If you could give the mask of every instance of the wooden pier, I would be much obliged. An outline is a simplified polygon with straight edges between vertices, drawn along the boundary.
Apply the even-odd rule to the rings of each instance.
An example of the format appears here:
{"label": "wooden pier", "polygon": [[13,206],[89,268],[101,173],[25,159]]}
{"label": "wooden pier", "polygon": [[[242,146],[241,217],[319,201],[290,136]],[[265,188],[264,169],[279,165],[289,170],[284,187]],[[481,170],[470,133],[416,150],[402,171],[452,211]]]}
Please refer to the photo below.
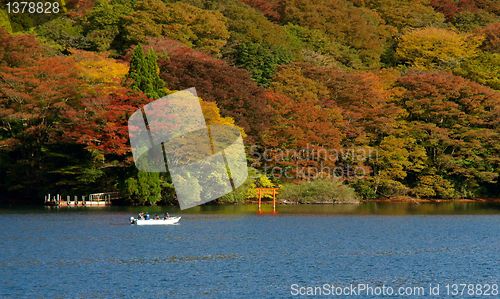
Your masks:
{"label": "wooden pier", "polygon": [[119,193],[117,192],[108,192],[104,193],[96,193],[87,195],[77,196],[65,195],[57,194],[53,195],[49,194],[44,197],[44,203],[46,206],[65,207],[105,207],[111,205],[112,200],[120,198]]}

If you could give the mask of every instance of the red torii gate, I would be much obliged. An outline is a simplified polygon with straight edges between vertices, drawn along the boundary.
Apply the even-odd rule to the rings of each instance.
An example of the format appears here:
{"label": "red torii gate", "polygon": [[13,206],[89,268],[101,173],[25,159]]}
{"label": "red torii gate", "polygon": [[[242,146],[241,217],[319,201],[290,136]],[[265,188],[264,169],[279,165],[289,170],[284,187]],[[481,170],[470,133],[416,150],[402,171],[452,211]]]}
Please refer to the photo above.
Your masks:
{"label": "red torii gate", "polygon": [[266,194],[272,194],[273,198],[273,210],[272,214],[277,214],[276,207],[276,195],[279,188],[256,188],[258,195],[258,214],[263,214],[262,207],[262,196]]}

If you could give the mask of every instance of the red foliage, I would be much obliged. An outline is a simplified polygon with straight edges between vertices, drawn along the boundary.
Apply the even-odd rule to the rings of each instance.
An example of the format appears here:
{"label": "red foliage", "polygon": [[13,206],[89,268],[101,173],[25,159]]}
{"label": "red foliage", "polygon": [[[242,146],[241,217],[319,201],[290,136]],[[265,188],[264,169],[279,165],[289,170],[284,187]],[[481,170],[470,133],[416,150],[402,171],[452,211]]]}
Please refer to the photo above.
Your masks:
{"label": "red foliage", "polygon": [[496,53],[500,53],[500,22],[496,22],[498,23],[493,23],[486,26],[485,27],[478,30],[478,33],[485,36],[485,39],[481,46],[483,50],[492,52]]}
{"label": "red foliage", "polygon": [[66,2],[66,6],[68,9],[68,13],[67,11],[68,16],[73,17],[79,17],[84,16],[86,12],[93,8],[95,4],[96,0],[69,0]]}
{"label": "red foliage", "polygon": [[274,92],[267,92],[264,94],[267,104],[267,108],[273,113],[269,120],[270,126],[263,134],[264,145],[271,147],[300,148],[304,148],[308,146],[318,146],[330,149],[338,149],[342,138],[342,134],[339,129],[342,125],[342,118],[340,109],[334,108],[324,108],[317,105],[312,105],[308,100],[296,101],[282,94]]}
{"label": "red foliage", "polygon": [[434,72],[430,73],[411,73],[397,81],[406,90],[401,99],[401,105],[408,111],[407,124],[408,128],[406,134],[417,137],[419,143],[425,147],[434,168],[453,177],[463,186],[470,186],[483,182],[496,183],[498,176],[497,170],[499,165],[498,152],[498,121],[500,117],[500,96],[498,92],[479,84],[445,72]]}
{"label": "red foliage", "polygon": [[[263,95],[265,90],[257,85],[246,70],[240,69],[229,65],[224,61],[215,59],[207,55],[189,48],[176,41],[163,39],[164,40],[152,40],[148,46],[154,48],[160,58],[159,64],[162,78],[170,89],[179,90],[195,87],[200,97],[205,100],[216,102],[221,111],[221,115],[232,117],[240,127],[244,129],[250,140],[256,141],[262,128],[266,126],[270,115],[266,108],[266,102]],[[168,58],[162,57],[162,53],[168,53]]]}
{"label": "red foliage", "polygon": [[461,0],[457,1],[451,0],[431,0],[431,6],[437,11],[443,13],[448,21],[452,20],[454,16],[458,13],[465,12],[475,12],[481,9],[495,14],[499,14],[500,7],[498,1],[492,0]]}
{"label": "red foliage", "polygon": [[264,96],[267,102],[266,109],[272,113],[268,120],[269,126],[261,132],[262,145],[266,150],[264,159],[260,161],[267,170],[272,170],[273,175],[279,177],[283,174],[287,178],[296,180],[316,178],[323,175],[332,175],[336,160],[336,155],[343,137],[340,127],[342,126],[342,117],[340,109],[332,108],[326,108],[312,104],[306,99],[295,100],[285,95],[274,92],[266,92]]}
{"label": "red foliage", "polygon": [[493,128],[497,125],[500,114],[500,97],[498,93],[489,88],[450,73],[442,72],[433,72],[429,73],[412,73],[398,80],[398,82],[406,91],[403,97],[404,101],[403,106],[408,110],[410,119],[427,123],[434,123],[440,127],[444,127],[456,130],[461,127],[467,128],[472,126],[481,127],[489,127]]}
{"label": "red foliage", "polygon": [[10,123],[7,141],[12,145],[19,144],[41,144],[58,142],[67,140],[67,136],[64,131],[64,126],[71,121],[63,114],[80,109],[79,95],[83,82],[79,79],[74,67],[74,60],[68,57],[50,57],[38,60],[31,66],[19,67],[15,68],[7,66],[0,66],[0,109],[0,119]]}
{"label": "red foliage", "polygon": [[13,148],[20,146],[35,150],[40,148],[40,145],[64,142],[82,144],[91,149],[99,150],[104,154],[124,155],[129,152],[127,126],[128,116],[139,107],[149,101],[143,94],[118,86],[89,86],[78,71],[74,56],[63,56],[43,57],[41,49],[33,38],[23,35],[11,36],[2,32],[0,37],[4,43],[0,46],[4,58],[0,69],[0,118],[4,123],[6,130],[0,147]]}
{"label": "red foliage", "polygon": [[258,10],[264,15],[270,19],[276,21],[280,21],[281,17],[280,13],[279,11],[282,5],[282,1],[280,0],[243,0],[243,2],[252,7]]}
{"label": "red foliage", "polygon": [[128,117],[139,108],[150,101],[143,93],[137,92],[123,87],[111,90],[107,89],[99,89],[82,99],[82,109],[78,111],[73,111],[66,113],[67,118],[73,119],[71,129],[67,133],[68,137],[74,138],[77,143],[84,144],[90,149],[98,150],[106,154],[125,155],[130,153],[130,147],[128,141]]}
{"label": "red foliage", "polygon": [[30,66],[45,55],[44,50],[38,43],[34,36],[25,34],[19,35],[11,35],[2,28],[0,28],[0,66],[18,67],[23,66]]}
{"label": "red foliage", "polygon": [[[396,121],[403,111],[392,103],[390,97],[390,93],[385,89],[382,81],[379,77],[372,73],[366,72],[349,72],[328,68],[310,68],[304,70],[304,74],[314,79],[325,83],[331,94],[331,103],[343,109],[343,113],[345,124],[347,137],[353,139],[358,139],[358,142],[364,143],[365,134],[374,137],[380,134],[390,134],[396,125]],[[328,105],[328,101],[324,104]]]}
{"label": "red foliage", "polygon": [[437,11],[441,13],[445,16],[446,20],[450,20],[458,13],[459,9],[456,2],[452,0],[432,0],[431,2],[431,6]]}

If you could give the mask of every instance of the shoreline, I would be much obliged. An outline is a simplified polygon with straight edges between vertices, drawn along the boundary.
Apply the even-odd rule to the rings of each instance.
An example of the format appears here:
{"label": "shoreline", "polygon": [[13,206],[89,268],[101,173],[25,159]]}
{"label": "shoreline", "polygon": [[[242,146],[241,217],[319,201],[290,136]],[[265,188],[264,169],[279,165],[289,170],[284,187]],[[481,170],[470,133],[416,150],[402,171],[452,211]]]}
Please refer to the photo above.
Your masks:
{"label": "shoreline", "polygon": [[[341,205],[375,203],[409,203],[413,204],[432,203],[440,204],[455,203],[500,203],[500,198],[478,198],[468,199],[464,198],[460,199],[421,199],[406,197],[397,197],[393,198],[380,198],[376,199],[360,200],[357,202],[343,202],[339,201],[333,202],[309,202],[305,203],[288,201],[275,201],[279,205]],[[6,208],[11,207],[18,207],[37,206],[44,207],[43,203],[37,203],[21,201],[20,202],[10,201],[0,202],[0,207]],[[226,205],[258,205],[258,200],[250,200],[237,203],[208,203],[203,205],[221,206]],[[109,206],[122,207],[137,207],[140,205],[118,203],[109,205]],[[263,199],[262,204],[267,205],[273,202],[271,201]],[[167,207],[176,206],[174,205],[156,205],[159,207],[163,206]]]}
{"label": "shoreline", "polygon": [[375,202],[398,203],[450,203],[454,202],[459,203],[473,203],[477,202],[486,203],[500,203],[500,198],[481,198],[469,199],[465,198],[459,199],[427,199],[405,198],[390,198],[386,199],[378,199],[364,200],[361,202]]}
{"label": "shoreline", "polygon": [[[277,204],[288,205],[312,205],[331,204],[335,205],[354,204],[373,203],[371,202],[380,203],[441,203],[500,203],[500,198],[477,198],[469,199],[465,198],[457,199],[421,199],[406,197],[396,197],[394,198],[381,198],[375,199],[359,200],[359,202],[311,202],[305,203],[286,201],[277,201]],[[257,204],[259,201],[247,201],[240,204]],[[229,204],[233,204],[237,205],[241,203],[226,203]],[[266,204],[270,201],[264,201]],[[225,203],[220,204],[224,205]]]}

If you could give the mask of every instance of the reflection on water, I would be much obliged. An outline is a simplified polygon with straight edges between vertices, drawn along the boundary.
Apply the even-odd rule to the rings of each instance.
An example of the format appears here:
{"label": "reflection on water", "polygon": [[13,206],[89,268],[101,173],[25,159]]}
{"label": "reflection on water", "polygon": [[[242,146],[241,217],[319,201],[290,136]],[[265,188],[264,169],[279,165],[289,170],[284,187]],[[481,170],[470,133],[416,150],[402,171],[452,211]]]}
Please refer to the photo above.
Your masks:
{"label": "reflection on water", "polygon": [[[476,203],[450,203],[442,204],[371,203],[358,205],[321,205],[279,206],[278,217],[257,217],[255,205],[229,206],[203,206],[183,211],[158,207],[113,207],[101,209],[70,208],[66,209],[0,209],[0,238],[3,242],[0,254],[0,298],[138,298],[281,298],[290,296],[290,285],[297,283],[302,285],[366,283],[374,285],[417,286],[433,283],[498,283],[500,279],[500,221],[498,204]],[[156,213],[182,214],[181,224],[176,226],[137,226],[128,224],[128,218],[141,210]]]}
{"label": "reflection on water", "polygon": [[[500,202],[494,202],[488,203],[484,202],[430,203],[420,203],[416,204],[410,203],[390,203],[370,202],[372,203],[354,204],[342,204],[330,205],[326,204],[296,205],[278,205],[278,212],[281,214],[287,214],[338,215],[407,215],[432,214],[438,215],[443,214],[500,214]],[[220,206],[214,205],[206,205],[204,206],[199,206],[180,212],[184,214],[204,214],[208,213],[221,214],[255,214],[257,211],[257,205],[224,205]],[[162,212],[165,208],[147,208],[151,213]],[[272,205],[263,205],[263,212],[272,212]],[[144,208],[129,208],[129,210],[134,211],[144,210]],[[177,209],[170,209],[179,212]]]}
{"label": "reflection on water", "polygon": [[[314,215],[429,215],[459,215],[500,214],[500,201],[495,202],[466,202],[414,203],[394,202],[390,203],[378,202],[367,202],[359,204],[319,204],[297,205],[277,205],[278,214],[291,215],[309,214]],[[49,212],[88,212],[97,213],[120,212],[130,212],[132,216],[144,210],[152,214],[162,214],[166,212],[178,214],[198,214],[205,215],[216,214],[239,215],[249,215],[256,214],[257,210],[257,204],[233,205],[206,205],[198,206],[182,211],[177,207],[170,206],[152,207],[113,207],[87,208],[79,207],[65,208],[47,207],[42,210],[42,208],[20,207],[12,209],[0,207],[0,213],[29,213],[33,211],[42,212],[42,211]],[[273,212],[271,204],[263,204],[263,211],[267,213]]]}
{"label": "reflection on water", "polygon": [[[286,215],[290,214],[333,215],[425,215],[468,214],[500,214],[500,202],[460,202],[438,203],[391,203],[369,202],[360,204],[334,204],[286,205],[278,205],[278,213]],[[109,210],[120,211],[129,211],[132,213],[137,213],[141,211],[147,211],[153,214],[156,213],[160,214],[168,211],[172,213],[189,214],[217,214],[240,215],[251,215],[257,212],[257,204],[247,204],[245,205],[204,205],[181,211],[175,207],[118,207],[108,208]],[[272,206],[269,204],[263,204],[263,211],[268,213],[272,212]]]}

